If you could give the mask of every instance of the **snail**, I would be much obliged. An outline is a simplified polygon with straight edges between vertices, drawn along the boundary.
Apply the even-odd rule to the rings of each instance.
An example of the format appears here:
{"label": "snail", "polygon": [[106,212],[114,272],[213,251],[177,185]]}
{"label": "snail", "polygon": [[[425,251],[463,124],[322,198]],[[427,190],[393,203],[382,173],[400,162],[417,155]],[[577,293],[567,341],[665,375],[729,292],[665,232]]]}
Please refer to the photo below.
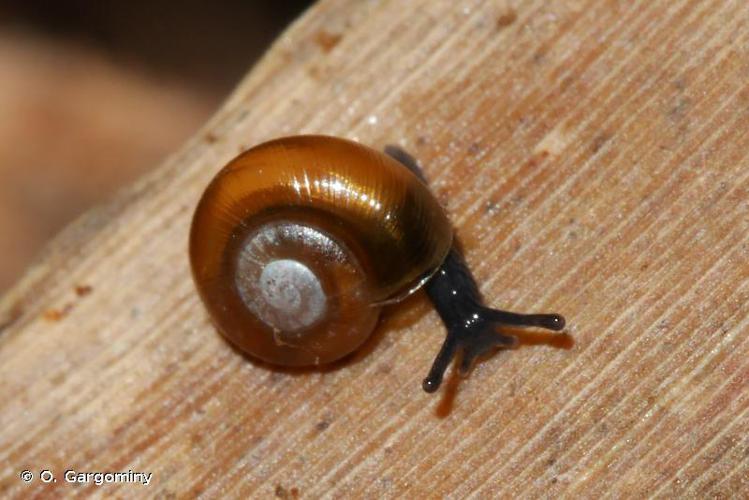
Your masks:
{"label": "snail", "polygon": [[251,148],[228,163],[209,184],[197,206],[190,231],[189,254],[195,285],[218,330],[241,351],[270,364],[286,366],[312,366],[331,363],[355,351],[375,330],[382,306],[400,301],[423,287],[447,328],[446,338],[422,386],[426,392],[436,392],[453,357],[462,352],[461,373],[467,372],[475,359],[492,348],[514,346],[517,338],[495,331],[499,325],[533,326],[560,331],[566,320],[558,314],[518,314],[485,307],[475,281],[454,242],[453,229],[442,207],[430,191],[416,162],[403,150],[389,145],[383,154],[353,141],[325,136],[295,136],[273,140]]}

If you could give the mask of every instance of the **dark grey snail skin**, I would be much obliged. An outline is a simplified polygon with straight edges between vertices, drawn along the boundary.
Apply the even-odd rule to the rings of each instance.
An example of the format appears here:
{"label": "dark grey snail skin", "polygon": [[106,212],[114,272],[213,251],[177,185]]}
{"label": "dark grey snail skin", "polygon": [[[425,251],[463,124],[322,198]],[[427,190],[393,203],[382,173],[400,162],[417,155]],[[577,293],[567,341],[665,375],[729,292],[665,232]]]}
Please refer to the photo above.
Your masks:
{"label": "dark grey snail skin", "polygon": [[[565,327],[565,319],[559,314],[521,314],[489,308],[484,305],[476,283],[464,259],[454,244],[445,260],[435,274],[425,285],[425,290],[447,329],[446,338],[427,376],[422,383],[424,391],[431,393],[436,391],[440,386],[447,367],[458,352],[462,354],[460,370],[462,374],[467,373],[476,358],[493,349],[513,347],[517,344],[517,338],[496,332],[498,326],[537,327],[558,331]],[[408,168],[426,183],[424,176],[414,159],[406,152],[396,146],[387,146],[385,152]]]}

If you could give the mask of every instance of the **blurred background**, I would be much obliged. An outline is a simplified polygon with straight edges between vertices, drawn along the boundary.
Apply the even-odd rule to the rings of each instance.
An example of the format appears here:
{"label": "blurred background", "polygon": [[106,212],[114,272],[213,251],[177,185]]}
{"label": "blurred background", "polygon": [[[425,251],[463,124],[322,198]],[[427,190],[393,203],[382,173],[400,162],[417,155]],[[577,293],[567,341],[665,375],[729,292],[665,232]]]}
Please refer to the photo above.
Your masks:
{"label": "blurred background", "polygon": [[11,287],[47,240],[88,207],[103,200],[174,151],[210,117],[248,68],[260,57],[276,36],[311,4],[311,0],[229,0],[214,2],[196,0],[135,2],[97,0],[41,1],[0,1],[0,294]]}

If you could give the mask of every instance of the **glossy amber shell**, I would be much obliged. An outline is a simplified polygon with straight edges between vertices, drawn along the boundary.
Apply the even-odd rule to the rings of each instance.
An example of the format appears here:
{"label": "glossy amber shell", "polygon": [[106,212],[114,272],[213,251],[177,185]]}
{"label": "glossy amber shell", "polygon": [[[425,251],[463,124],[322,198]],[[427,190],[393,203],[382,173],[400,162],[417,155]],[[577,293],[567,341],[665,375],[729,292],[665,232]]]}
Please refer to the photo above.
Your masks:
{"label": "glossy amber shell", "polygon": [[[190,235],[190,260],[197,288],[218,329],[232,342],[245,352],[269,362],[284,365],[309,365],[329,362],[346,355],[362,343],[376,324],[380,303],[398,300],[414,290],[439,267],[452,245],[452,228],[444,212],[425,184],[399,162],[382,153],[348,140],[323,136],[295,136],[271,141],[255,147],[240,155],[223,168],[208,186],[196,209]],[[238,292],[235,277],[237,256],[243,241],[257,226],[271,221],[294,222],[311,226],[339,241],[353,253],[366,281],[364,293],[358,293],[356,298],[338,296],[328,313],[339,316],[315,325],[307,335],[296,335],[293,342],[282,341],[284,333],[268,327],[247,309]],[[318,259],[312,264],[324,268],[326,264]],[[354,335],[340,324],[350,324]],[[366,299],[366,311],[357,301]],[[291,256],[296,249],[284,249]]]}

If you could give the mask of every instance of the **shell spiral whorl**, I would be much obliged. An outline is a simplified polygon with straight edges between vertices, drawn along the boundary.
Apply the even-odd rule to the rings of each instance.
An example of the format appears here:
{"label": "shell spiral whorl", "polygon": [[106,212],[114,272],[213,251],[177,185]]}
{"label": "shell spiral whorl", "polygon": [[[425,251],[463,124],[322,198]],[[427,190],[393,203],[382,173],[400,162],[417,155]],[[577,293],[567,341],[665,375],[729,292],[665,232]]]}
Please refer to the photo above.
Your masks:
{"label": "shell spiral whorl", "polygon": [[382,301],[398,300],[414,290],[441,265],[452,245],[452,228],[442,209],[424,184],[413,173],[389,156],[347,140],[322,136],[296,136],[267,142],[251,149],[231,161],[211,182],[199,203],[192,224],[190,238],[190,260],[198,289],[218,329],[241,350],[270,363],[291,366],[324,364],[340,358],[358,348],[376,327]]}

